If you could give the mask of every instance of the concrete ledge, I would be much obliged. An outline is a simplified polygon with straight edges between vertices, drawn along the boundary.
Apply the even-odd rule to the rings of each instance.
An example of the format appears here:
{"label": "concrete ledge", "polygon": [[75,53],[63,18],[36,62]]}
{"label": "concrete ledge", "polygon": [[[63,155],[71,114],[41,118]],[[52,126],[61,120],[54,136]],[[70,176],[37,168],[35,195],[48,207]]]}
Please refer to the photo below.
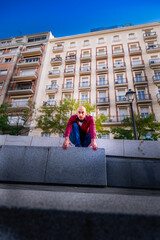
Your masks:
{"label": "concrete ledge", "polygon": [[0,154],[0,181],[28,182],[43,183],[70,184],[83,185],[106,186],[106,162],[105,153],[104,149],[99,149],[96,151],[86,148],[69,148],[66,150],[64,150],[60,147],[40,147],[18,146],[6,146],[1,147]]}
{"label": "concrete ledge", "polygon": [[[147,159],[148,158],[159,159],[160,157],[160,141],[144,141],[136,140],[138,141],[132,140],[118,140],[100,139],[96,139],[99,148],[104,148],[105,150],[105,155],[108,156],[129,157],[143,158]],[[1,135],[0,138],[0,145],[9,145],[30,146],[52,147],[56,146],[57,147],[61,147],[64,140],[63,138],[49,137],[41,137],[23,136],[19,136]]]}
{"label": "concrete ledge", "polygon": [[107,182],[108,186],[121,187],[142,188],[151,188],[160,189],[160,158],[159,160],[145,159],[136,159],[107,157]]}

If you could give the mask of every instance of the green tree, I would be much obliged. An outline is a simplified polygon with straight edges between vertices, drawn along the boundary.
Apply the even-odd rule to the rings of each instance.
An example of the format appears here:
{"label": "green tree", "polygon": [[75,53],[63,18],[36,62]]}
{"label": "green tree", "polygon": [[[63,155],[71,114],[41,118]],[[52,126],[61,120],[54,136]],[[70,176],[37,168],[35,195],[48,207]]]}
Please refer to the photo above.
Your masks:
{"label": "green tree", "polygon": [[[149,114],[149,116],[147,117],[143,117],[139,115],[134,114],[136,127],[137,135],[138,140],[158,140],[159,137],[160,139],[160,123],[156,122],[153,114]],[[133,129],[132,118],[125,118],[121,127],[115,127],[111,128],[111,133],[114,134],[114,138],[117,139],[134,139],[133,133]],[[149,132],[151,137],[152,138],[147,138]]]}
{"label": "green tree", "polygon": [[[62,100],[64,101],[60,101],[59,105],[47,106],[42,106],[39,111],[39,115],[36,120],[37,124],[36,128],[39,128],[43,130],[43,132],[50,133],[58,134],[62,134],[62,136],[65,132],[66,126],[70,116],[74,114],[76,114],[77,109],[79,106],[83,106],[86,108],[87,114],[91,115],[91,113],[95,112],[96,108],[95,105],[93,106],[88,102],[84,101],[78,102],[74,99],[73,101],[69,98],[67,99]],[[95,118],[95,123],[97,131],[98,132],[103,134],[109,133],[103,129],[102,122],[103,121],[107,120],[106,119],[103,115]]]}
{"label": "green tree", "polygon": [[29,123],[31,122],[34,110],[35,110],[35,104],[30,101],[28,101],[28,108],[24,109],[23,112],[19,113],[15,113],[12,111],[11,110],[11,104],[9,105],[5,103],[3,103],[0,107],[0,130],[1,134],[18,135],[25,135],[28,133],[29,129]]}

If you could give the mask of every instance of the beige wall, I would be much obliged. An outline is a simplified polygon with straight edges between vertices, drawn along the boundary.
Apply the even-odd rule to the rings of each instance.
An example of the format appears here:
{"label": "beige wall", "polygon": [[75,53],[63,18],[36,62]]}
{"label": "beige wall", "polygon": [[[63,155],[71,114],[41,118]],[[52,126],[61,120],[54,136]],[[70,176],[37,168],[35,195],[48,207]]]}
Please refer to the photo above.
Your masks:
{"label": "beige wall", "polygon": [[[143,103],[138,103],[135,99],[133,105],[134,111],[138,113],[139,107],[149,107],[149,111],[154,113],[158,121],[160,121],[160,107],[156,95],[158,92],[158,86],[153,81],[154,70],[149,66],[149,59],[153,56],[160,58],[160,47],[157,52],[147,53],[146,49],[147,43],[143,35],[146,29],[150,29],[152,32],[156,32],[157,36],[154,40],[153,44],[160,44],[160,23],[147,24],[127,27],[84,34],[59,38],[55,38],[50,40],[46,53],[45,60],[44,60],[42,73],[36,99],[35,100],[37,109],[43,105],[43,102],[48,100],[49,95],[54,94],[57,102],[62,98],[62,85],[64,81],[64,71],[66,66],[65,59],[69,51],[76,51],[76,60],[74,81],[73,98],[78,99],[80,91],[78,87],[79,86],[80,72],[79,70],[81,66],[80,59],[82,49],[91,49],[91,59],[90,63],[91,69],[91,74],[89,76],[91,80],[91,86],[90,90],[91,96],[91,104],[95,104],[98,91],[96,88],[96,80],[97,76],[96,71],[96,48],[101,47],[107,47],[107,58],[108,72],[106,73],[109,84],[107,88],[103,88],[109,95],[109,104],[99,106],[99,107],[108,109],[108,113],[110,114],[110,118],[115,118],[119,115],[118,108],[127,108],[127,113],[130,114],[130,110],[129,105],[125,103],[125,102],[117,105],[115,101],[115,92],[119,90],[123,90],[127,93],[128,89],[136,90],[140,88],[145,88],[146,93],[150,93],[153,101],[143,101]],[[143,53],[131,57],[140,57],[144,62],[143,74],[147,76],[148,82],[145,84],[134,86],[133,77],[134,72],[131,67],[130,58],[128,47],[129,43],[138,43]],[[113,64],[115,59],[123,58],[127,67],[123,72],[124,76],[126,76],[128,80],[128,84],[120,87],[115,87],[114,80],[115,75],[114,74]],[[54,66],[50,62],[56,55],[60,55],[62,58],[62,63],[60,66],[56,66],[60,71],[60,77],[48,77],[48,72],[53,70]],[[124,56],[113,58],[112,49],[112,45],[121,45],[124,50]],[[46,86],[51,84],[52,80],[57,80],[58,90],[56,93],[52,92],[48,93],[46,91]],[[62,52],[56,53],[53,52],[53,47],[57,46],[60,42],[64,48]],[[35,135],[40,136],[42,131],[37,129],[30,132],[30,135]],[[120,125],[120,122],[106,123],[105,125],[107,129],[112,125]],[[129,39],[130,32],[135,34],[135,39]],[[70,42],[76,42],[76,47],[70,47]],[[112,38],[117,35],[119,35],[119,40],[115,41]],[[104,43],[99,43],[98,38],[104,38]],[[89,45],[84,46],[84,41],[89,39]],[[160,69],[160,63],[157,69]],[[120,71],[116,72],[120,74]]]}

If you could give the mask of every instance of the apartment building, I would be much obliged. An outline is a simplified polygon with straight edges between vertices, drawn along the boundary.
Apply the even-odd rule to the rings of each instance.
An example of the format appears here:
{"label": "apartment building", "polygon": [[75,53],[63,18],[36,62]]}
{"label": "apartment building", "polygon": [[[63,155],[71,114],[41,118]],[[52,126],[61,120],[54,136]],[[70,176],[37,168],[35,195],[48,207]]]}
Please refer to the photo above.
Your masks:
{"label": "apartment building", "polygon": [[23,121],[20,116],[24,109],[29,107],[29,99],[32,103],[36,95],[37,88],[41,74],[42,69],[45,55],[49,39],[53,37],[50,31],[42,33],[28,35],[6,39],[0,40],[0,104],[5,102],[9,105],[12,112],[13,112],[13,116],[10,120],[10,124],[15,125],[19,124],[23,124]]}
{"label": "apartment building", "polygon": [[[94,31],[89,33],[50,39],[43,70],[43,74],[39,86],[36,99],[36,105],[38,109],[43,105],[52,105],[67,97],[78,100],[84,100],[88,101],[92,104],[96,104],[96,114],[104,114],[109,118],[103,124],[106,129],[110,129],[111,126],[120,126],[124,118],[131,115],[129,103],[124,95],[130,88],[136,92],[133,104],[133,108],[136,113],[144,117],[151,113],[155,114],[156,121],[160,121],[160,23],[156,22],[152,23],[133,26],[127,26],[99,31]],[[35,135],[39,136],[44,135],[39,128],[31,132],[30,135]],[[105,138],[111,138],[114,136],[110,135]]]}

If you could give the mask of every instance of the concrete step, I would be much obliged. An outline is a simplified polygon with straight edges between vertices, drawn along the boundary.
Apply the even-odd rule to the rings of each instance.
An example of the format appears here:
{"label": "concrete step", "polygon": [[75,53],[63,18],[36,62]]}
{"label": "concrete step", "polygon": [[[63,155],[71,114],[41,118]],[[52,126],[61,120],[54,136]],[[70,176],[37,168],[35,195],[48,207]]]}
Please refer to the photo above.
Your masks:
{"label": "concrete step", "polygon": [[131,240],[143,239],[147,240],[154,239],[160,239],[160,191],[152,191],[146,190],[140,191],[128,189],[124,189],[90,188],[84,188],[44,186],[20,187],[7,187],[4,185],[0,187],[0,239],[7,240],[25,240],[29,239],[48,240],[52,239],[57,240],[68,240],[72,239],[81,240],[114,240],[133,239]]}

